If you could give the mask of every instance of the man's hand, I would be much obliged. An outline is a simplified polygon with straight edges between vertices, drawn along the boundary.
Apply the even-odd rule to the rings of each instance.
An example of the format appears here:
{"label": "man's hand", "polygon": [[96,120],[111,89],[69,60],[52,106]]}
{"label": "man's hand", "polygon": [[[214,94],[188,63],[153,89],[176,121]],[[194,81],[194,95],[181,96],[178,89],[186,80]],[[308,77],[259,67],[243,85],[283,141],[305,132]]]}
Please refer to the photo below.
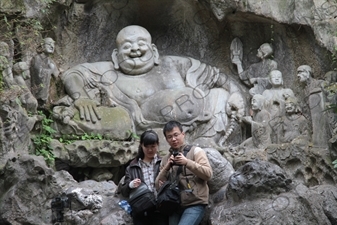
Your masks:
{"label": "man's hand", "polygon": [[168,157],[168,159],[166,165],[164,167],[165,170],[168,171],[169,171],[172,166],[174,163],[174,157],[172,154],[169,159]]}
{"label": "man's hand", "polygon": [[176,165],[186,165],[188,160],[182,153],[179,153],[178,155],[174,157],[174,161]]}
{"label": "man's hand", "polygon": [[81,120],[86,119],[86,121],[90,121],[94,123],[101,119],[101,118],[97,111],[97,106],[99,106],[99,104],[97,101],[89,99],[82,98],[78,98],[80,99],[75,100],[74,105],[75,103],[75,107],[79,110]]}
{"label": "man's hand", "polygon": [[159,180],[158,184],[159,188],[164,184],[164,181],[160,180]]}

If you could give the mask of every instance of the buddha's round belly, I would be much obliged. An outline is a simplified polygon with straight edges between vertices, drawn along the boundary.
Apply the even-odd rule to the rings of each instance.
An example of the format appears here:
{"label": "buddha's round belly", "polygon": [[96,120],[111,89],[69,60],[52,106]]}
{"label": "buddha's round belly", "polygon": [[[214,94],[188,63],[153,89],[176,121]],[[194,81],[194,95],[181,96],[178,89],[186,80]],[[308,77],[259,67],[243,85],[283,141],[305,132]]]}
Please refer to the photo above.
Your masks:
{"label": "buddha's round belly", "polygon": [[188,124],[192,123],[197,120],[208,120],[210,117],[210,113],[204,110],[204,100],[203,93],[194,89],[185,87],[186,88],[160,90],[143,101],[141,108],[144,118],[148,120],[160,122],[166,122],[172,120],[176,120],[184,124]]}

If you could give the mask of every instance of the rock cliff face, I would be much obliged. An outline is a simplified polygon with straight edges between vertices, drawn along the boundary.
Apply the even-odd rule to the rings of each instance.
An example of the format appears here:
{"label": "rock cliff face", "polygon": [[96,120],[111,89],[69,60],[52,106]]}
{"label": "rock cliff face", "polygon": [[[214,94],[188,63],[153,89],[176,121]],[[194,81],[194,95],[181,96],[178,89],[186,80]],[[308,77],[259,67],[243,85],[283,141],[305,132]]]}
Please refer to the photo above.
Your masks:
{"label": "rock cliff face", "polygon": [[[91,126],[79,125],[68,117],[77,112],[64,89],[63,76],[68,69],[80,63],[110,61],[117,34],[124,27],[133,24],[145,27],[152,34],[152,41],[157,47],[160,55],[184,56],[194,58],[220,69],[232,82],[224,82],[222,86],[229,90],[232,83],[237,85],[237,90],[245,97],[242,102],[250,102],[249,88],[238,74],[238,67],[233,64],[233,39],[238,38],[243,46],[236,46],[244,70],[260,62],[256,52],[263,43],[270,43],[273,48],[272,58],[283,75],[283,86],[293,91],[303,109],[294,111],[308,122],[308,133],[302,132],[288,114],[275,116],[270,122],[258,121],[247,103],[244,114],[252,117],[255,123],[245,123],[237,119],[229,122],[232,132],[221,147],[209,142],[198,142],[206,152],[213,170],[213,178],[209,183],[211,199],[203,224],[337,224],[337,173],[332,164],[337,157],[336,145],[337,125],[336,114],[324,111],[329,104],[336,104],[336,88],[337,76],[325,74],[336,69],[337,29],[337,2],[330,0],[281,0],[277,1],[241,0],[164,0],[160,1],[148,0],[0,0],[0,41],[8,43],[11,57],[4,58],[2,44],[0,50],[1,89],[0,108],[0,224],[52,224],[58,221],[67,224],[85,225],[100,224],[132,224],[132,218],[118,206],[119,196],[118,184],[124,173],[124,169],[137,153],[138,143],[132,136],[137,125],[130,119],[127,111],[122,110],[119,118],[114,114],[106,114],[105,120],[116,132],[105,131],[93,137],[75,133]],[[60,78],[51,78],[48,104],[39,109],[63,122],[53,139],[48,141],[48,147],[53,153],[39,152],[46,158],[55,158],[54,164],[47,165],[43,157],[32,154],[36,149],[30,139],[36,140],[37,136],[42,137],[46,120],[38,115],[29,113],[24,109],[27,100],[22,93],[27,93],[25,88],[20,87],[16,74],[7,73],[7,68],[13,68],[16,61],[30,63],[44,37],[52,37],[55,41],[55,51],[51,57],[60,72]],[[310,65],[312,78],[321,82],[323,89],[301,83],[297,75],[299,65]],[[256,149],[245,139],[254,138],[253,142],[266,133],[265,124],[269,125],[274,135],[268,146]],[[297,140],[283,143],[274,138],[287,132],[291,124],[298,133],[292,138]],[[161,141],[160,154],[165,156],[168,147],[160,129],[156,129]],[[17,84],[14,88],[7,88],[11,75]],[[204,124],[195,122],[189,129],[203,128]],[[77,136],[76,140],[63,139],[64,134]],[[55,115],[51,112],[55,105],[60,108],[59,114]],[[30,88],[30,79],[23,81]],[[101,83],[111,85],[109,79]],[[193,143],[195,137],[191,135],[189,140]],[[284,106],[280,111],[288,113]],[[319,144],[311,136],[318,138]],[[119,121],[118,127],[113,121]]]}

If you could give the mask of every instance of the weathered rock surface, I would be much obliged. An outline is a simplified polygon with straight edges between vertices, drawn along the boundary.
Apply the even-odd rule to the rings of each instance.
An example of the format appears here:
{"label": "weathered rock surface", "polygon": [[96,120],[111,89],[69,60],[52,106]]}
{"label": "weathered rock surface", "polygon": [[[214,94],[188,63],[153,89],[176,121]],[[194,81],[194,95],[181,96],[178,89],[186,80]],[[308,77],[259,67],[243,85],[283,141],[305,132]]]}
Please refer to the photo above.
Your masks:
{"label": "weathered rock surface", "polygon": [[234,170],[231,164],[228,160],[223,157],[222,157],[220,153],[214,149],[210,148],[205,148],[206,153],[213,170],[213,176],[212,178],[208,183],[210,191],[210,195],[218,191],[223,187],[227,185],[229,178],[234,172]]}
{"label": "weathered rock surface", "polygon": [[52,143],[53,148],[54,150],[55,158],[67,163],[69,165],[75,167],[92,167],[96,168],[105,167],[117,167],[125,164],[129,161],[135,157],[138,151],[138,144],[135,142],[122,142],[103,140],[90,140],[76,141],[70,144],[63,144],[55,140]]}
{"label": "weathered rock surface", "polygon": [[[0,0],[0,13],[5,16],[0,26],[0,33],[6,33],[9,28],[13,31],[16,51],[15,60],[29,61],[38,43],[44,37],[37,37],[28,29],[32,24],[25,19],[39,19],[45,28],[43,35],[51,35],[57,43],[53,58],[62,72],[79,63],[111,60],[111,53],[115,46],[114,39],[120,29],[130,24],[138,24],[147,28],[153,36],[153,40],[162,55],[182,55],[192,57],[217,67],[227,75],[238,81],[237,72],[231,62],[229,46],[234,37],[239,37],[245,45],[242,62],[245,68],[258,61],[255,50],[263,43],[268,42],[274,46],[274,59],[283,73],[285,86],[293,89],[296,94],[303,95],[303,90],[299,86],[296,75],[296,68],[303,63],[312,66],[315,78],[322,78],[326,72],[336,67],[334,56],[337,44],[337,1],[316,0],[310,1],[299,0],[269,1],[246,0],[172,1],[120,1],[58,0],[49,5],[48,15],[42,12],[48,1],[28,0]],[[71,224],[91,225],[96,224],[132,224],[131,218],[118,205],[115,180],[121,168],[136,155],[138,143],[85,140],[66,145],[54,140],[51,145],[59,169],[72,167],[78,170],[92,168],[85,181],[78,182],[66,171],[56,171],[46,166],[42,157],[27,155],[31,148],[29,136],[35,121],[23,122],[30,117],[23,113],[12,125],[7,119],[7,111],[1,108],[0,185],[0,224],[48,224],[63,211],[55,211],[56,196],[65,200],[63,220]],[[309,143],[304,146],[290,144],[272,145],[256,152],[244,152],[226,159],[213,148],[205,148],[215,175],[209,183],[211,195],[210,204],[202,224],[332,224],[337,224],[337,173],[331,164],[336,155],[336,146],[332,143],[326,148],[318,148]],[[56,87],[59,82],[54,80],[50,91],[52,103],[63,96],[63,87]],[[129,134],[117,131],[113,134],[102,131],[104,135],[122,140],[129,139]],[[124,130],[131,128],[131,122],[124,113],[124,119],[118,127]],[[72,128],[61,127],[59,133],[72,134]],[[18,25],[12,18],[24,19],[26,26]],[[4,133],[4,128],[17,125],[11,132]],[[103,121],[108,123],[111,115],[107,114]],[[10,101],[17,98],[11,95]],[[84,124],[89,130],[91,125]],[[8,37],[1,36],[1,40]]]}
{"label": "weathered rock surface", "polygon": [[295,184],[288,178],[284,170],[274,164],[261,161],[254,161],[246,164],[239,168],[230,178],[223,201],[217,203],[212,212],[210,218],[211,224],[308,224],[335,224],[337,216],[331,210],[337,206],[336,198],[337,188],[331,185],[322,185],[309,188],[302,184]]}
{"label": "weathered rock surface", "polygon": [[267,195],[257,198],[252,201],[246,201],[234,204],[230,206],[227,205],[227,199],[215,206],[210,217],[211,224],[264,224],[288,224],[306,224],[310,225],[325,224],[336,224],[336,214],[332,211],[336,209],[336,202],[335,198],[337,190],[335,186],[328,185],[324,185],[308,188],[302,185],[299,185],[291,191],[277,195]]}
{"label": "weathered rock surface", "polygon": [[[92,180],[84,181],[79,183],[74,180],[68,172],[62,171],[57,172],[47,167],[42,157],[26,155],[16,155],[7,161],[6,166],[1,170],[0,183],[1,193],[0,197],[1,201],[0,220],[4,224],[51,224],[53,219],[58,218],[62,213],[64,221],[74,224],[130,224],[131,217],[119,207],[118,203],[119,199],[114,197],[115,190],[117,186],[111,181],[96,182]],[[55,200],[58,197],[62,199],[59,201]],[[64,204],[66,198],[68,203]]]}

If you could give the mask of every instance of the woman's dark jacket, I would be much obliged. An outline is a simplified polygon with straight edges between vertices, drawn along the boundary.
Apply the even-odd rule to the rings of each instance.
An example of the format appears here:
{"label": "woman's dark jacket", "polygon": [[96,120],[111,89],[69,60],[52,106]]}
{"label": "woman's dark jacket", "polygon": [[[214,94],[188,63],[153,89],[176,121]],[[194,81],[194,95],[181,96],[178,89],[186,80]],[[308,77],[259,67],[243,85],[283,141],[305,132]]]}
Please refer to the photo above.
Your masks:
{"label": "woman's dark jacket", "polygon": [[[132,189],[129,187],[129,183],[136,178],[142,179],[140,180],[144,183],[145,183],[141,167],[140,168],[140,163],[138,158],[134,158],[136,159],[132,160],[128,167],[126,168],[124,182],[122,185],[121,189],[121,193],[123,196],[128,198],[130,193]],[[155,180],[159,173],[160,167],[161,159],[158,155],[157,157],[158,157],[156,162],[155,162],[153,170],[154,172],[154,180]]]}

